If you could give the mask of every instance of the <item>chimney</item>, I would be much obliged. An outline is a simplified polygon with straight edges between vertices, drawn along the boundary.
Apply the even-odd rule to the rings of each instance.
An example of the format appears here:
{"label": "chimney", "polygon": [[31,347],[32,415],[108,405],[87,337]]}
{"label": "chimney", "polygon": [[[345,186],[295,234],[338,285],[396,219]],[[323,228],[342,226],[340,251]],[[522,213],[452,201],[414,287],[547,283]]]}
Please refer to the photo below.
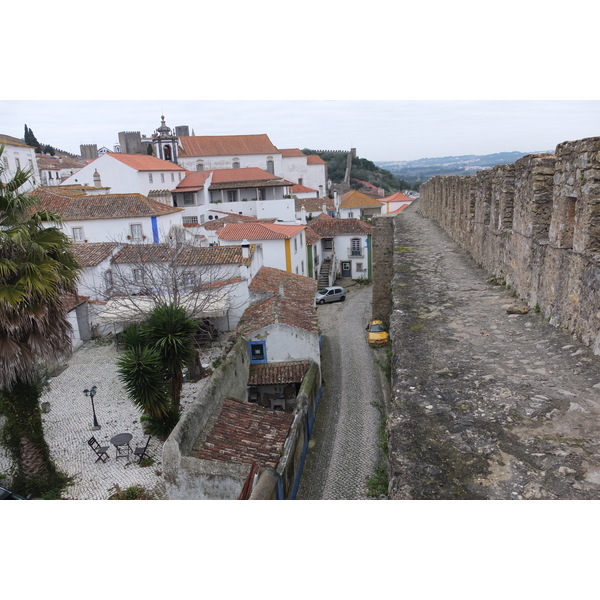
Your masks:
{"label": "chimney", "polygon": [[249,247],[249,243],[247,239],[244,239],[242,243],[242,259],[248,259],[250,256]]}
{"label": "chimney", "polygon": [[279,294],[281,298],[283,298],[285,297],[284,284],[282,283],[280,283],[279,290]]}
{"label": "chimney", "polygon": [[100,188],[102,187],[100,175],[96,169],[93,175],[94,185],[95,188]]}

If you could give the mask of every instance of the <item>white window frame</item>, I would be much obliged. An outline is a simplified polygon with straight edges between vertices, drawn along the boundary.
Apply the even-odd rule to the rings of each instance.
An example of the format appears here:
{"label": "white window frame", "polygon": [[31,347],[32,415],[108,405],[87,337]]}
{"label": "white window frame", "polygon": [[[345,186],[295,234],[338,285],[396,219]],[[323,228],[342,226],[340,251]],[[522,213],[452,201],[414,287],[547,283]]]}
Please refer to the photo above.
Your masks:
{"label": "white window frame", "polygon": [[[141,223],[131,223],[130,226],[130,236],[131,240],[142,240],[144,236],[143,233],[143,228]],[[134,232],[138,230],[139,227],[139,236],[134,233]]]}
{"label": "white window frame", "polygon": [[149,182],[151,185],[153,182],[153,174],[151,173],[148,174]]}
{"label": "white window frame", "polygon": [[75,242],[83,242],[85,238],[83,226],[79,226],[77,227],[72,227],[72,237]]}
{"label": "white window frame", "polygon": [[132,270],[134,282],[139,285],[143,284],[144,282],[144,269],[140,268],[135,268]]}

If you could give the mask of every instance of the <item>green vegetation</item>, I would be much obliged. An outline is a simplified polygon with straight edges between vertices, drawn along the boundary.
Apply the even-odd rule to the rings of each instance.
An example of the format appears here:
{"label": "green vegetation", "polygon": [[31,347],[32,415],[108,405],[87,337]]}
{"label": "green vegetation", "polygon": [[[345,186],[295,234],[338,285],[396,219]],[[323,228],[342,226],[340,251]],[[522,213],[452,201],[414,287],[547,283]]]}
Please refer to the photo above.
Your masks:
{"label": "green vegetation", "polygon": [[[351,178],[360,180],[385,189],[386,196],[397,192],[409,189],[418,189],[405,180],[398,178],[389,171],[377,167],[372,161],[362,158],[352,158]],[[314,150],[304,148],[303,152],[308,155],[319,155],[327,164],[327,173],[332,182],[337,183],[342,183],[345,177],[347,162],[347,153],[328,153],[324,152],[320,153]],[[364,187],[359,182],[350,181],[352,189],[361,189]]]}
{"label": "green vegetation", "polygon": [[[47,380],[44,363],[54,360],[71,350],[70,326],[62,299],[63,294],[73,291],[80,268],[72,255],[70,239],[58,228],[59,216],[46,211],[37,213],[35,196],[20,192],[32,173],[18,169],[11,180],[0,185],[0,334],[2,359],[0,363],[0,412],[6,419],[1,440],[13,458],[14,472],[12,487],[17,494],[56,497],[67,480],[57,469],[50,457],[49,449],[44,437],[39,400]],[[4,171],[4,162],[1,158],[5,148],[0,146],[0,176]]]}
{"label": "green vegetation", "polygon": [[147,490],[142,486],[138,485],[134,485],[122,490],[118,484],[113,487],[114,493],[108,498],[111,500],[151,500],[156,499],[156,496],[151,492]]}
{"label": "green vegetation", "polygon": [[414,249],[410,247],[398,246],[400,247],[396,247],[395,251],[398,253],[413,252],[414,250]]}
{"label": "green vegetation", "polygon": [[198,326],[196,320],[189,317],[183,307],[175,305],[159,305],[139,324],[130,326],[124,331],[123,342],[126,350],[117,361],[119,376],[129,397],[144,413],[147,432],[163,438],[167,437],[179,420],[181,391],[183,384],[183,368],[196,358],[193,336]]}

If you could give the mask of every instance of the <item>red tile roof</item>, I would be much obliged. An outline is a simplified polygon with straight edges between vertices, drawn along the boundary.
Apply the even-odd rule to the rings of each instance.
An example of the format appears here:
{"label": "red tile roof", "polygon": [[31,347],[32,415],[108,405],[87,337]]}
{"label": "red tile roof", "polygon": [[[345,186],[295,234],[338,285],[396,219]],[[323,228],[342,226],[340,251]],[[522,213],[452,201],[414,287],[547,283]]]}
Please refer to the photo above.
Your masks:
{"label": "red tile roof", "polygon": [[174,191],[178,192],[193,191],[203,189],[204,186],[211,173],[210,171],[188,171],[184,178],[182,180],[177,186]]}
{"label": "red tile roof", "polygon": [[308,227],[307,228],[305,232],[306,243],[309,245],[314,245],[318,243],[321,239],[321,236],[315,231],[312,228]]}
{"label": "red tile roof", "polygon": [[252,243],[249,248],[249,258],[242,258],[243,251],[241,246],[225,246],[189,247],[182,249],[178,256],[175,264],[182,266],[196,266],[226,264],[241,264],[249,266],[257,246]]}
{"label": "red tile roof", "polygon": [[92,267],[96,266],[108,258],[119,245],[117,242],[103,242],[101,243],[76,243],[72,245],[72,253],[79,264],[83,267]]}
{"label": "red tile roof", "polygon": [[397,192],[390,196],[381,199],[381,202],[412,202],[414,199],[400,192]]}
{"label": "red tile roof", "polygon": [[180,155],[192,157],[197,156],[235,156],[257,154],[269,154],[271,155],[280,154],[279,150],[273,145],[266,134],[251,135],[213,136],[183,136],[179,138],[179,143],[183,150]]}
{"label": "red tile roof", "polygon": [[279,225],[270,223],[256,222],[251,223],[231,223],[220,229],[218,233],[219,239],[230,241],[235,240],[262,240],[289,239],[294,237],[300,233],[305,227],[304,225]]}
{"label": "red tile roof", "polygon": [[311,278],[301,275],[284,271],[276,268],[263,266],[252,280],[249,289],[254,293],[275,295],[278,294],[283,286],[284,296],[286,296],[314,307],[314,298],[317,288],[317,282]]}
{"label": "red tile roof", "polygon": [[320,332],[313,296],[313,305],[307,305],[306,303],[276,295],[252,305],[245,310],[238,324],[238,332],[242,335],[250,335],[257,331],[275,324],[282,324],[314,333]]}
{"label": "red tile roof", "polygon": [[310,165],[323,164],[327,164],[320,156],[316,155],[308,155],[307,158],[307,164]]}
{"label": "red tile roof", "polygon": [[308,187],[303,185],[297,184],[296,184],[291,187],[291,192],[292,194],[303,193],[316,192],[317,190]]}
{"label": "red tile roof", "polygon": [[322,237],[334,237],[337,235],[364,235],[372,233],[372,226],[358,219],[353,218],[349,219],[335,219],[323,213],[308,222],[307,226],[312,229]]}
{"label": "red tile roof", "polygon": [[272,385],[302,382],[306,373],[310,367],[310,361],[291,361],[289,362],[276,362],[250,365],[248,385]]}
{"label": "red tile roof", "polygon": [[283,158],[292,157],[306,157],[306,156],[301,150],[297,148],[292,148],[294,149],[278,149],[281,154]]}
{"label": "red tile roof", "polygon": [[331,211],[335,210],[334,200],[326,196],[321,198],[299,198],[295,199],[295,212],[300,212],[303,206],[307,213],[316,212],[322,212],[324,203],[327,211]]}
{"label": "red tile roof", "polygon": [[60,215],[65,221],[82,220],[108,219],[158,216],[182,212],[182,208],[175,208],[137,193],[131,194],[75,195],[55,192],[53,188],[37,188],[34,193],[38,200],[36,210],[47,210]]}
{"label": "red tile roof", "polygon": [[32,148],[32,146],[27,145],[24,140],[3,134],[0,134],[0,145],[13,145]]}
{"label": "red tile roof", "polygon": [[381,200],[373,198],[356,190],[352,190],[342,195],[340,203],[340,208],[349,208],[372,207],[381,206]]}
{"label": "red tile roof", "polygon": [[275,468],[279,462],[282,451],[294,418],[293,414],[271,410],[254,404],[230,398],[225,398],[222,408],[209,432],[195,443],[190,455],[199,459],[240,463],[250,463],[257,462],[263,467]]}
{"label": "red tile roof", "polygon": [[164,244],[159,244],[148,243],[144,244],[130,244],[126,245],[112,258],[111,263],[117,264],[154,263],[165,263],[174,260],[176,252],[175,249],[171,248]]}
{"label": "red tile roof", "polygon": [[111,157],[128,166],[138,171],[185,171],[187,170],[172,162],[163,160],[153,156],[147,155],[126,154],[116,153],[106,153]]}

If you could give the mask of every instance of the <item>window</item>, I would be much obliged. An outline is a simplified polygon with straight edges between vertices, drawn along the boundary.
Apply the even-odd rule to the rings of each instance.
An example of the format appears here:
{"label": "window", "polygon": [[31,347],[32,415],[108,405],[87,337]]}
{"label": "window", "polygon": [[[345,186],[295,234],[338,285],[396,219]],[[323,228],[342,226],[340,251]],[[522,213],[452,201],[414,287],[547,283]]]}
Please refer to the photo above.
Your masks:
{"label": "window", "polygon": [[301,249],[303,245],[303,233],[300,233],[299,239],[300,247]]}
{"label": "window", "polygon": [[273,157],[268,157],[267,160],[267,169],[266,169],[269,173],[274,174],[274,162],[272,158]]}
{"label": "window", "polygon": [[331,239],[324,239],[323,242],[323,249],[326,250],[331,251],[333,248],[333,240]]}
{"label": "window", "polygon": [[250,360],[251,364],[262,363],[267,363],[266,352],[266,342],[262,341],[254,341],[252,342],[248,342],[249,346],[250,356]]}
{"label": "window", "polygon": [[351,255],[354,256],[362,256],[362,248],[361,239],[359,238],[353,238],[351,241]]}
{"label": "window", "polygon": [[202,162],[198,162],[196,165],[196,170],[198,171],[202,171],[204,170],[204,166]]}
{"label": "window", "polygon": [[364,271],[363,264],[362,262],[357,262],[356,265],[356,271],[358,272],[362,272]]}
{"label": "window", "polygon": [[164,183],[165,181],[165,177],[164,173],[162,173],[160,174],[161,178],[161,183]]}
{"label": "window", "polygon": [[149,173],[148,175],[149,179],[149,183],[153,184],[153,177],[152,173]]}
{"label": "window", "polygon": [[83,227],[73,227],[72,230],[72,236],[74,241],[76,242],[80,242],[84,240],[84,236]]}
{"label": "window", "polygon": [[353,218],[353,213],[354,212],[350,211],[348,213],[348,218]]}
{"label": "window", "polygon": [[195,204],[194,197],[194,193],[190,192],[184,192],[183,197],[183,205],[186,206],[194,206]]}
{"label": "window", "polygon": [[239,158],[235,158],[233,159],[232,168],[237,169],[241,168],[240,167],[240,163]]}
{"label": "window", "polygon": [[230,202],[237,202],[238,199],[237,196],[238,193],[237,190],[232,190],[234,191],[228,191],[227,194],[227,201]]}
{"label": "window", "polygon": [[113,274],[111,270],[107,270],[104,275],[105,283],[107,288],[111,288],[113,284]]}
{"label": "window", "polygon": [[297,238],[294,238],[294,252],[296,253],[298,249]]}
{"label": "window", "polygon": [[196,277],[195,273],[187,272],[183,274],[183,285],[186,287],[190,288],[194,286],[196,282]]}
{"label": "window", "polygon": [[305,271],[304,266],[304,262],[302,259],[301,264],[301,274],[305,275],[304,274]]}
{"label": "window", "polygon": [[298,184],[301,185],[303,185],[303,178],[299,178],[298,180]]}
{"label": "window", "polygon": [[139,268],[135,268],[137,269],[133,269],[133,274],[134,282],[137,284],[142,284],[144,281],[144,273],[143,269]]}
{"label": "window", "polygon": [[142,230],[142,225],[140,224],[131,224],[130,227],[130,235],[131,239],[136,240],[142,239],[143,235]]}
{"label": "window", "polygon": [[182,174],[183,173],[179,172],[179,181],[183,180],[182,179]]}
{"label": "window", "polygon": [[171,182],[174,182],[175,180],[174,173],[171,173]]}
{"label": "window", "polygon": [[9,170],[9,162],[7,157],[4,157],[3,159],[5,167],[5,169]]}

